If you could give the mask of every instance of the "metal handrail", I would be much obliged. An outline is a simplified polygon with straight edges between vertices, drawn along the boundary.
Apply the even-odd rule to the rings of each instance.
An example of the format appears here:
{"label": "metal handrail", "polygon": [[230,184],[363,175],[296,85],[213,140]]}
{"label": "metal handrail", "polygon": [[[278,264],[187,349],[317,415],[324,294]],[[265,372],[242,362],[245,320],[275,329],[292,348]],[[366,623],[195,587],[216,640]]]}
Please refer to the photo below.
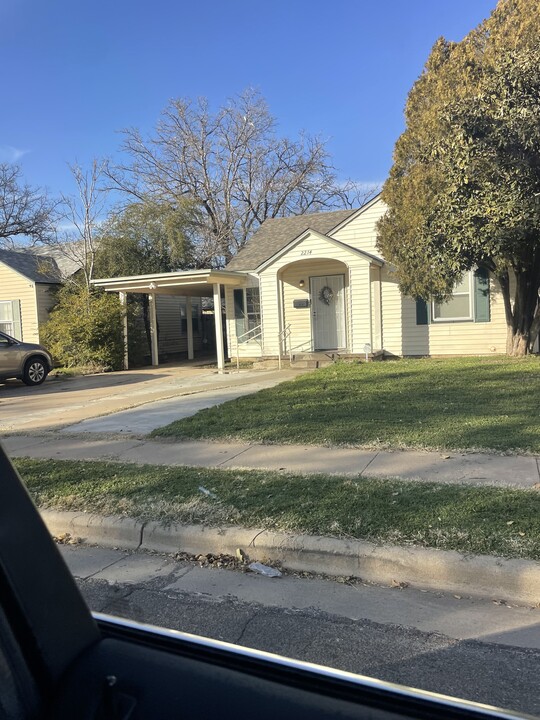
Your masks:
{"label": "metal handrail", "polygon": [[308,340],[293,347],[291,347],[291,355],[293,350],[298,350],[296,349],[301,348],[304,346],[308,346],[308,351],[311,351],[311,341]]}
{"label": "metal handrail", "polygon": [[[254,328],[248,330],[240,335],[236,337],[236,360],[237,372],[240,368],[239,361],[239,348],[241,343],[241,339],[248,335],[247,340],[257,340],[258,338],[262,338],[263,334],[262,329],[262,324],[260,324]],[[258,333],[254,334],[253,333],[258,330]],[[261,345],[262,349],[262,343],[258,343]]]}
{"label": "metal handrail", "polygon": [[[289,362],[292,362],[292,350],[290,346],[291,330],[291,326],[289,322],[278,334],[278,369],[281,370],[282,366],[281,362],[282,354],[282,342],[285,350],[289,347]],[[290,341],[287,344],[287,338]]]}

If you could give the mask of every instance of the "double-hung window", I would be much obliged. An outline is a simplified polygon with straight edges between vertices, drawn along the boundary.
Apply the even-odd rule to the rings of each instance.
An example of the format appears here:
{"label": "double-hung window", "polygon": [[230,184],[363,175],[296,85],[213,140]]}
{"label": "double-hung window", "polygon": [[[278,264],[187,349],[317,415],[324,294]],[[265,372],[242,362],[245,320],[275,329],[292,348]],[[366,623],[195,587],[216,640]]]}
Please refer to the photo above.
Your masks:
{"label": "double-hung window", "polygon": [[443,303],[434,301],[427,303],[421,299],[416,299],[416,325],[427,325],[431,323],[474,322],[490,322],[490,283],[489,272],[484,268],[478,268],[464,274],[460,282],[455,286],[451,298]]}
{"label": "double-hung window", "polygon": [[234,309],[236,332],[236,337],[240,343],[246,342],[258,335],[260,331],[259,327],[261,323],[260,302],[260,293],[258,287],[250,287],[243,289],[234,289]]}
{"label": "double-hung window", "polygon": [[434,322],[441,321],[460,321],[473,320],[473,299],[472,272],[468,272],[463,275],[462,280],[456,285],[449,300],[443,303],[432,302],[432,317]]}
{"label": "double-hung window", "polygon": [[0,301],[0,332],[3,332],[19,340],[22,340],[21,324],[20,301],[18,300]]}

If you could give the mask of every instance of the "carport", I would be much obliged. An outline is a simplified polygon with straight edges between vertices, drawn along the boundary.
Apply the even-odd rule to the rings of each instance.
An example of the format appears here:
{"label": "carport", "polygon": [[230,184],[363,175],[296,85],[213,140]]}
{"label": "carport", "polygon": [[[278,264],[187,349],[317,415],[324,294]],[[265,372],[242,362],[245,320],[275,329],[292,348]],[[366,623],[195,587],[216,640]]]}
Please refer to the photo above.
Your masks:
{"label": "carport", "polygon": [[[191,297],[213,297],[214,307],[217,362],[219,372],[223,370],[225,360],[221,303],[222,286],[241,287],[245,285],[246,273],[237,271],[217,270],[194,270],[93,280],[92,284],[109,292],[118,292],[123,307],[127,307],[127,293],[147,294],[149,298],[151,347],[152,366],[159,366],[157,310],[156,312],[156,296],[160,294],[186,297],[187,340],[188,352],[188,359],[194,359]],[[123,327],[124,341],[124,368],[128,369],[127,342],[127,315],[125,315]]]}

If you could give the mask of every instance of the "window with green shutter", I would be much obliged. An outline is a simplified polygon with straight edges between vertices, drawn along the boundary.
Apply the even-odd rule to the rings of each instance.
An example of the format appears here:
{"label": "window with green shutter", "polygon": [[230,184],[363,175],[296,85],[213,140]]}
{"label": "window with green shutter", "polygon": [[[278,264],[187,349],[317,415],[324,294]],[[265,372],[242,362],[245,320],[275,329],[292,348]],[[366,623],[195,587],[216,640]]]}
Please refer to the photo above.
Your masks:
{"label": "window with green shutter", "polygon": [[416,325],[428,325],[428,306],[426,302],[421,299],[416,299]]}
{"label": "window with green shutter", "polygon": [[490,290],[489,271],[484,268],[477,268],[474,274],[474,293],[475,315],[475,322],[490,322]]}
{"label": "window with green shutter", "polygon": [[460,281],[456,284],[451,297],[445,303],[432,302],[430,308],[421,300],[416,300],[416,325],[423,325],[433,322],[437,323],[463,321],[490,322],[490,287],[489,272],[484,268],[478,268],[474,271],[465,272]]}
{"label": "window with green shutter", "polygon": [[434,322],[441,322],[470,321],[474,319],[473,314],[472,289],[471,273],[466,271],[460,281],[455,286],[451,298],[442,303],[433,302],[432,307],[432,317]]}

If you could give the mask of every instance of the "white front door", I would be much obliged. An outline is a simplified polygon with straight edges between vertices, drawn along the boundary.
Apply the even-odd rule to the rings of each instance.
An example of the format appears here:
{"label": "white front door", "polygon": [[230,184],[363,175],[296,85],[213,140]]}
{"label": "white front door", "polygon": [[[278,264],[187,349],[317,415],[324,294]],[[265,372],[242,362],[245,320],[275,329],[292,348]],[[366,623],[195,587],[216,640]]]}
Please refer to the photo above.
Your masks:
{"label": "white front door", "polygon": [[311,307],[313,346],[313,350],[325,350],[346,349],[345,298],[345,276],[341,275],[318,276],[310,278]]}

